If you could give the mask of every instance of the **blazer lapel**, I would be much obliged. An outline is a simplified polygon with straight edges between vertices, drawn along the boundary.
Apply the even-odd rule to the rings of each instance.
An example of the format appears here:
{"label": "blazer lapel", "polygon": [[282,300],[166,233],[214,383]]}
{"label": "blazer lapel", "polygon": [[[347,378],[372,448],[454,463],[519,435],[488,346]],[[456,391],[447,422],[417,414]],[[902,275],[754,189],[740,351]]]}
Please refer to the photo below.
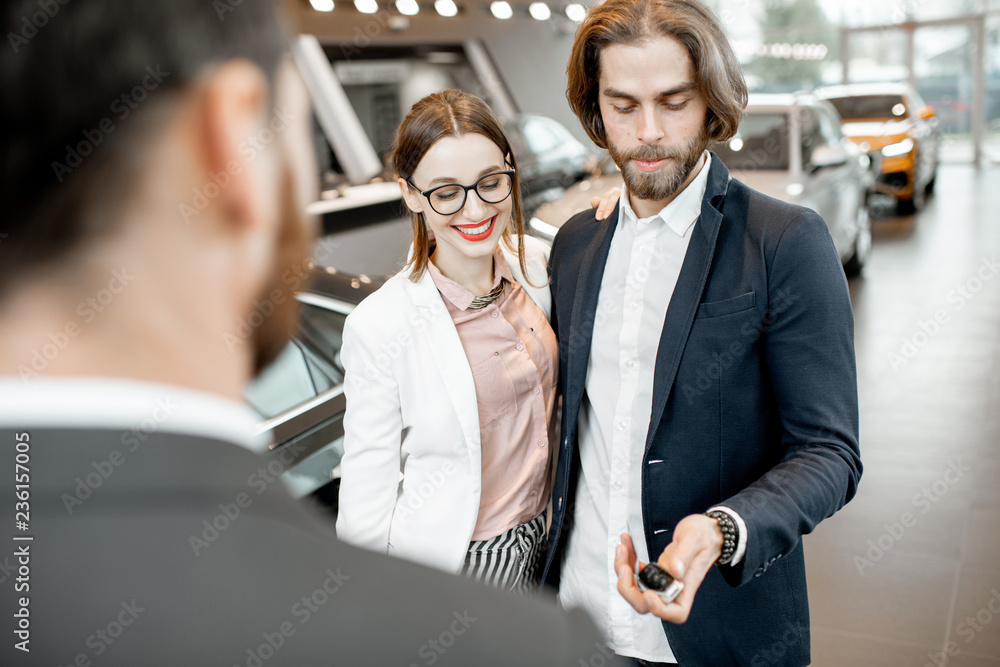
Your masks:
{"label": "blazer lapel", "polygon": [[426,323],[426,335],[435,363],[441,375],[467,443],[472,443],[473,468],[478,469],[480,453],[480,433],[478,405],[472,371],[453,320],[434,283],[429,271],[425,270],[418,282],[414,283],[407,278],[405,285],[417,311],[416,315]]}
{"label": "blazer lapel", "polygon": [[576,278],[577,282],[569,329],[560,331],[560,340],[565,341],[561,363],[567,364],[567,385],[564,389],[564,404],[570,411],[568,424],[575,426],[577,413],[581,404],[589,361],[597,304],[610,247],[619,218],[620,208],[617,204],[613,213],[602,221],[594,221],[594,236],[586,248],[580,265],[581,269]]}
{"label": "blazer lapel", "polygon": [[704,289],[712,263],[716,242],[723,217],[721,210],[728,189],[729,173],[717,156],[713,156],[709,181],[699,218],[695,225],[676,285],[667,310],[656,356],[651,416],[644,453],[648,454],[674,383],[677,371]]}

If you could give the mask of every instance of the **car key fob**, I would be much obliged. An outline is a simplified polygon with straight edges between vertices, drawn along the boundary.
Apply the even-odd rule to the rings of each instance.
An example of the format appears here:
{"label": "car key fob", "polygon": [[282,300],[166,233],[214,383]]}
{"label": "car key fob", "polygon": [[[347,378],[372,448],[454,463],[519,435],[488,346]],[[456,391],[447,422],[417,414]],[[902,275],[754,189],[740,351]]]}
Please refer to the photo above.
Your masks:
{"label": "car key fob", "polygon": [[650,590],[655,591],[666,605],[673,602],[683,589],[683,584],[675,579],[664,569],[655,563],[650,563],[635,576],[638,587],[641,591]]}

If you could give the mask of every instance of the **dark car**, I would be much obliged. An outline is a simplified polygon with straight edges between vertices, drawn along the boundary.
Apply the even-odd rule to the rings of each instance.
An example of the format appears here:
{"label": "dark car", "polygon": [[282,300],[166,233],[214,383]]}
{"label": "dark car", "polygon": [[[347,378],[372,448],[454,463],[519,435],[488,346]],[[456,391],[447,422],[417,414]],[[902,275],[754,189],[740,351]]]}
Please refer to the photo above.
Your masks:
{"label": "dark car", "polygon": [[523,114],[505,122],[504,127],[516,154],[521,185],[525,217],[526,221],[538,207],[563,195],[565,189],[587,176],[598,159],[560,123],[545,116]]}
{"label": "dark car", "polygon": [[244,398],[262,418],[257,427],[272,443],[264,454],[270,473],[281,476],[297,498],[309,496],[335,512],[339,487],[339,477],[336,471],[343,453],[344,369],[339,359],[345,318],[360,301],[377,289],[382,282],[367,277],[341,274],[329,269],[313,269],[311,287],[297,294],[300,305],[300,330],[275,361],[244,389]]}

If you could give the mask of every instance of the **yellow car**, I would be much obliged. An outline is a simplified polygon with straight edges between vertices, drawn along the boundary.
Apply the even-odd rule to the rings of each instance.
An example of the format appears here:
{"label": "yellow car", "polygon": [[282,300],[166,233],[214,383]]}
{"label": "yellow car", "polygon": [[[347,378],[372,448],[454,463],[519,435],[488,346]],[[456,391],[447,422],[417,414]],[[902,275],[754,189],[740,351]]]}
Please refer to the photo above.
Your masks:
{"label": "yellow car", "polygon": [[844,134],[871,156],[873,163],[881,166],[874,188],[874,192],[894,196],[900,213],[911,213],[923,207],[926,195],[932,192],[936,176],[940,140],[939,121],[933,108],[925,103],[913,88],[904,83],[876,83],[825,87],[816,91],[816,95],[831,102],[842,118]]}

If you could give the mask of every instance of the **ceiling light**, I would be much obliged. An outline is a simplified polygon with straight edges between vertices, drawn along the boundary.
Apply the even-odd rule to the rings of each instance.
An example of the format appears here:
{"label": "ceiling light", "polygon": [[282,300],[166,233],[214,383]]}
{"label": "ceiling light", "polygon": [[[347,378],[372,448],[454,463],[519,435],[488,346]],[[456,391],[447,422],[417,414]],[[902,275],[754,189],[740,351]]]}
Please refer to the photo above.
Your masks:
{"label": "ceiling light", "polygon": [[315,11],[324,12],[331,12],[334,8],[334,4],[333,0],[310,0],[310,4]]}
{"label": "ceiling light", "polygon": [[504,20],[509,19],[513,16],[513,12],[509,3],[504,0],[499,0],[491,3],[490,8],[492,13],[496,18]]}
{"label": "ceiling light", "polygon": [[396,0],[395,5],[398,11],[405,16],[412,16],[418,14],[419,10],[419,6],[416,0]]}
{"label": "ceiling light", "polygon": [[533,2],[529,7],[529,12],[532,17],[537,20],[542,21],[548,20],[551,16],[551,12],[547,4],[543,2]]}
{"label": "ceiling light", "polygon": [[355,6],[359,12],[367,14],[375,14],[379,9],[377,0],[354,0]]}
{"label": "ceiling light", "polygon": [[586,10],[583,5],[576,3],[571,3],[566,6],[565,11],[567,17],[571,20],[578,23],[584,19],[586,15]]}
{"label": "ceiling light", "polygon": [[452,0],[435,0],[434,7],[439,15],[445,17],[453,17],[457,15],[458,9],[454,1]]}

